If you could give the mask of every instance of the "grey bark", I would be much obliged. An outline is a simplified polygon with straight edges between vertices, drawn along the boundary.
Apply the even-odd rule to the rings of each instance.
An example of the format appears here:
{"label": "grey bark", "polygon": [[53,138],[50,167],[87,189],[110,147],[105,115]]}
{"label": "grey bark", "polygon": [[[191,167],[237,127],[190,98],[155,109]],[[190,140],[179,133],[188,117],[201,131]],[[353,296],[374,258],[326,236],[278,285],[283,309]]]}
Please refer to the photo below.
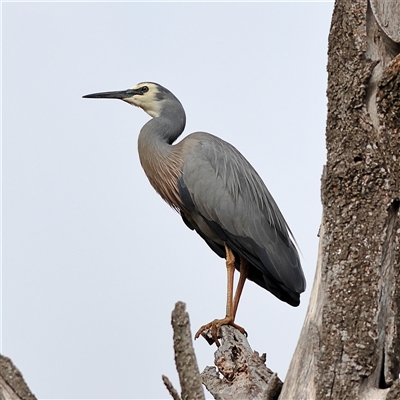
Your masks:
{"label": "grey bark", "polygon": [[25,382],[23,377],[21,373],[12,362],[9,358],[4,356],[0,354],[0,400],[36,400],[36,397],[32,393]]}
{"label": "grey bark", "polygon": [[174,400],[181,400],[181,398],[179,394],[170,381],[169,378],[164,375],[162,375],[162,379],[164,384],[169,392],[173,399]]}
{"label": "grey bark", "polygon": [[230,326],[221,326],[222,343],[215,353],[215,358],[214,362],[216,367],[207,367],[201,374],[202,382],[215,399],[222,400],[246,399],[257,400],[277,400],[283,384],[276,374],[266,367],[266,355],[259,356],[257,352],[252,350],[245,336],[236,329]]}
{"label": "grey bark", "polygon": [[316,274],[310,302],[301,335],[284,384],[280,399],[310,400],[315,399],[400,399],[399,373],[400,369],[400,225],[399,216],[400,192],[400,2],[389,0],[336,0],[329,39],[328,64],[328,113],[326,133],[327,162],[322,181],[323,216],[320,235],[320,248]]}
{"label": "grey bark", "polygon": [[[174,333],[173,338],[175,358],[176,367],[178,372],[181,388],[181,396],[182,400],[203,400],[205,399],[200,377],[198,366],[192,343],[192,338],[188,313],[186,311],[185,303],[181,302],[177,302],[173,311],[171,321]],[[180,398],[167,377],[163,376],[163,381],[174,400]]]}

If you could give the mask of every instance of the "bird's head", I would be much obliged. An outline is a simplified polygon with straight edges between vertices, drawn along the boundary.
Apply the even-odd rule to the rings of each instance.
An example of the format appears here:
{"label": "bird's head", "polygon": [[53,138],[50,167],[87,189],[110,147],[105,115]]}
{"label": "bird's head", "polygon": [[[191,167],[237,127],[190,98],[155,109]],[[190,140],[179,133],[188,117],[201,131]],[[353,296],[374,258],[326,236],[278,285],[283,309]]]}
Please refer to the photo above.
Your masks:
{"label": "bird's head", "polygon": [[83,98],[111,98],[120,99],[130,104],[141,108],[151,116],[155,118],[160,116],[163,108],[168,104],[169,100],[180,103],[176,98],[169,90],[158,84],[151,82],[142,82],[129,89],[121,91],[104,92],[91,94],[83,96]]}

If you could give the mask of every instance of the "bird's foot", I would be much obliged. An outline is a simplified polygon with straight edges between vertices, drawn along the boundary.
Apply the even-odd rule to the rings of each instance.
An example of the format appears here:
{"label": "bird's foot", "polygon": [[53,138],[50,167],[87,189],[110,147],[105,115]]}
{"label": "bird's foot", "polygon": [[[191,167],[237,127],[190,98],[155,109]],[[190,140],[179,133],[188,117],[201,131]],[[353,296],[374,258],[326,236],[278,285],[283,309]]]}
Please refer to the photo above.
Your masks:
{"label": "bird's foot", "polygon": [[[219,348],[220,344],[218,339],[220,332],[221,326],[226,325],[230,325],[239,330],[243,335],[247,336],[247,333],[244,328],[234,323],[234,319],[229,316],[222,319],[216,319],[209,323],[203,326],[197,331],[195,335],[195,340],[201,335],[207,340],[209,344],[215,343]],[[206,331],[210,331],[207,334]]]}

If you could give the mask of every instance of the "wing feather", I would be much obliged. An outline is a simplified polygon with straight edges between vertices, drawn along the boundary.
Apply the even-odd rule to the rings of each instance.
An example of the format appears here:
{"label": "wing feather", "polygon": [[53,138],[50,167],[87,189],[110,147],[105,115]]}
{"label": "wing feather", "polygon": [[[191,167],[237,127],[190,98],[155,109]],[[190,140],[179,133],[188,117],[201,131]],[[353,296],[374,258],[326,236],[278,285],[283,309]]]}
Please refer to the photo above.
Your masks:
{"label": "wing feather", "polygon": [[[200,215],[217,235],[224,237],[232,248],[251,262],[263,274],[277,281],[266,283],[280,285],[298,294],[305,290],[305,281],[296,248],[289,228],[277,205],[260,177],[250,164],[235,147],[215,136],[200,131],[188,136],[187,140],[195,143],[185,155],[182,174],[179,184],[180,194],[185,206],[195,215]],[[266,288],[276,295],[272,288]]]}

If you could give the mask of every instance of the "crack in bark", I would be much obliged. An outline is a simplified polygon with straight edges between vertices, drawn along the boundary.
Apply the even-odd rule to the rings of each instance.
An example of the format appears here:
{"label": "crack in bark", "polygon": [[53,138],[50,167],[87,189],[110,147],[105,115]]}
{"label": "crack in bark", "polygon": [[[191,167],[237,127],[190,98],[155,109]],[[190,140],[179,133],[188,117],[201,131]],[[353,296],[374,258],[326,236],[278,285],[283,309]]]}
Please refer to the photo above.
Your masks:
{"label": "crack in bark", "polygon": [[379,35],[378,31],[379,29],[369,1],[368,0],[366,20],[367,41],[366,56],[371,60],[370,71],[370,78],[366,90],[366,107],[372,124],[373,130],[377,139],[375,144],[382,157],[383,163],[384,161],[386,171],[390,171],[386,162],[386,157],[384,157],[384,152],[379,144],[381,139],[380,130],[380,119],[378,113],[377,99],[378,85],[382,77],[384,68],[386,63],[386,58],[382,53],[382,49],[378,40]]}
{"label": "crack in bark", "polygon": [[382,356],[382,361],[380,367],[379,383],[378,388],[381,389],[385,389],[389,387],[386,383],[385,378],[385,367],[384,369],[385,363],[385,353],[384,349],[382,349],[381,358]]}
{"label": "crack in bark", "polygon": [[336,361],[335,364],[333,374],[332,383],[331,385],[329,398],[331,399],[335,399],[334,392],[334,388],[336,380],[336,372],[339,362],[341,364],[344,351],[344,347],[343,343],[342,343],[340,355]]}
{"label": "crack in bark", "polygon": [[[396,256],[396,230],[399,206],[399,199],[394,199],[388,209],[387,217],[383,231],[384,237],[382,247],[382,256],[380,266],[378,309],[376,316],[377,330],[379,332],[377,340],[377,355],[378,361],[372,377],[374,387],[383,389],[391,386],[398,377],[399,362],[398,357],[391,357],[389,353],[393,353],[393,343],[396,339],[392,337],[396,332],[394,311],[395,306],[393,296],[395,288],[396,278],[394,267]],[[373,127],[373,131],[377,137],[376,146],[381,155],[381,159],[387,172],[391,172],[387,162],[387,155],[385,149],[380,146],[382,139],[382,131],[381,116],[378,110],[378,101],[377,96],[380,82],[385,70],[399,50],[399,45],[391,41],[381,29],[375,18],[370,1],[368,1],[366,21],[367,41],[366,56],[377,63],[372,70],[366,93],[366,106]]]}
{"label": "crack in bark", "polygon": [[375,385],[379,388],[386,388],[391,386],[394,380],[398,379],[399,369],[399,361],[391,358],[389,353],[393,353],[392,343],[395,338],[391,336],[396,332],[393,298],[393,293],[395,289],[396,279],[395,265],[396,247],[396,235],[398,227],[398,217],[400,202],[397,198],[389,207],[387,219],[385,226],[385,237],[382,250],[382,256],[379,301],[377,316],[377,324],[379,333],[377,346],[379,357],[375,375]]}

